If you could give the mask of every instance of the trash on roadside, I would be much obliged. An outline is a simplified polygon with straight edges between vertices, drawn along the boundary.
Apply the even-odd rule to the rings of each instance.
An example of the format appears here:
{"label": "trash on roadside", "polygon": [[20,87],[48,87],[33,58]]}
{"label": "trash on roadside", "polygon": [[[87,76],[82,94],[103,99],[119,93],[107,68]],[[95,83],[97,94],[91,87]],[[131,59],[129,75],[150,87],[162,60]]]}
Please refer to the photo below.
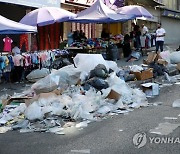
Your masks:
{"label": "trash on roadside", "polygon": [[134,74],[138,81],[139,80],[144,80],[153,78],[153,70],[151,67],[150,69],[144,70],[140,72],[131,72]]}
{"label": "trash on roadside", "polygon": [[45,68],[41,68],[43,69],[38,69],[34,70],[29,74],[26,76],[27,80],[31,82],[35,82],[45,77],[50,74],[50,73],[49,69]]}
{"label": "trash on roadside", "polygon": [[144,65],[145,64],[149,64],[155,61],[157,56],[157,53],[155,52],[150,52],[149,51],[148,56],[146,60],[143,60]]}
{"label": "trash on roadside", "polygon": [[159,94],[159,85],[155,83],[144,83],[146,84],[141,84],[143,92],[148,96],[146,97],[151,96],[149,97],[154,96],[160,95]]}
{"label": "trash on roadside", "polygon": [[172,107],[176,108],[177,106],[179,109],[180,105],[180,99],[178,99],[174,101],[172,105]]}
{"label": "trash on roadside", "polygon": [[159,126],[154,129],[152,129],[151,128],[150,133],[161,135],[169,135],[171,133],[180,126],[180,124],[174,124],[166,122],[164,123],[160,123]]}
{"label": "trash on roadside", "polygon": [[5,127],[0,127],[0,134],[6,133],[7,131],[11,130],[11,127],[9,127],[3,126]]}
{"label": "trash on roadside", "polygon": [[169,120],[177,120],[179,118],[175,117],[164,117],[164,119]]}

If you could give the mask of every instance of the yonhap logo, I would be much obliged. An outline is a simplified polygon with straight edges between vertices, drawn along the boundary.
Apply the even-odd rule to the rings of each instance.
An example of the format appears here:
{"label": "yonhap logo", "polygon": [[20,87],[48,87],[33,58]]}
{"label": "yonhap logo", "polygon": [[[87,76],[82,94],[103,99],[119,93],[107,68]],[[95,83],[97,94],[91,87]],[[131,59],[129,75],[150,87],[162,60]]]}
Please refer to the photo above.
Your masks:
{"label": "yonhap logo", "polygon": [[133,140],[133,144],[134,144],[136,148],[140,148],[144,146],[148,143],[153,144],[177,144],[175,145],[180,144],[180,138],[178,137],[147,137],[146,133],[142,132],[143,133],[138,133],[134,135]]}
{"label": "yonhap logo", "polygon": [[134,135],[133,140],[133,144],[134,144],[136,148],[140,148],[146,145],[147,142],[147,138],[146,133],[142,132],[143,133],[138,133]]}

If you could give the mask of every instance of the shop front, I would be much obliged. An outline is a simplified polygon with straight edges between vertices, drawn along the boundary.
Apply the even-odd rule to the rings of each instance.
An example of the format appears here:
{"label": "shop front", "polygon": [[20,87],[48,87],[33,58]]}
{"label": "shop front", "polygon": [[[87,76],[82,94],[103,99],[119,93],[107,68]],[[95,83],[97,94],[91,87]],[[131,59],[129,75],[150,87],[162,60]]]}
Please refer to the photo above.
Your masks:
{"label": "shop front", "polygon": [[[61,0],[27,0],[1,0],[0,3],[0,15],[1,15],[5,17],[14,21],[18,22],[29,12],[34,9],[41,7],[47,6],[60,7],[60,4]],[[24,40],[25,36],[15,35],[9,35],[9,36],[13,41],[18,43],[19,45],[21,44],[21,40]],[[5,36],[6,35],[1,35],[0,38],[0,48],[1,52],[3,50],[3,46],[4,42],[2,41]],[[31,44],[31,36],[29,33],[29,35],[25,37],[27,38],[26,40],[28,40],[28,47],[23,48],[25,49],[30,48]]]}
{"label": "shop front", "polygon": [[[85,34],[87,38],[92,38],[99,37],[101,33],[102,25],[100,24],[88,24],[72,23],[64,23],[64,34],[63,38],[66,39],[69,32],[79,30],[79,31],[82,30]],[[62,0],[61,2],[61,6],[62,8],[72,12],[76,14],[89,7],[95,2],[95,0],[91,0],[87,1],[83,0]]]}
{"label": "shop front", "polygon": [[177,47],[180,43],[180,33],[179,29],[180,25],[180,13],[179,11],[175,11],[168,9],[162,9],[161,13],[162,17],[161,18],[162,26],[166,31],[165,43],[168,44],[172,44],[177,43]]}

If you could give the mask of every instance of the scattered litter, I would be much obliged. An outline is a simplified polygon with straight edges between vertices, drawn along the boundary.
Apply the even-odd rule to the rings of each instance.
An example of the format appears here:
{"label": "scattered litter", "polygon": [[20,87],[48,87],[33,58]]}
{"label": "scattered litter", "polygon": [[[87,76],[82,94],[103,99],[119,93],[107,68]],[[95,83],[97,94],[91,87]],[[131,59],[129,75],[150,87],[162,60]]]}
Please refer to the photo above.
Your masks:
{"label": "scattered litter", "polygon": [[174,131],[174,130],[180,126],[180,124],[174,124],[166,122],[164,123],[160,123],[159,126],[154,129],[152,129],[151,128],[150,133],[152,133],[160,135],[168,135]]}
{"label": "scattered litter", "polygon": [[164,117],[164,119],[169,120],[177,120],[179,118],[175,117]]}
{"label": "scattered litter", "polygon": [[90,149],[86,149],[82,150],[71,150],[72,153],[77,153],[90,154]]}
{"label": "scattered litter", "polygon": [[[69,65],[61,68],[55,71],[43,78],[34,83],[29,90],[19,93],[13,95],[17,97],[23,97],[28,96],[28,99],[23,103],[15,105],[6,105],[2,113],[0,113],[0,125],[4,126],[8,126],[13,130],[18,130],[22,133],[31,132],[48,132],[60,135],[62,135],[77,131],[87,127],[90,122],[96,121],[100,121],[114,115],[121,114],[127,115],[135,109],[148,106],[148,102],[146,94],[141,90],[137,88],[132,88],[121,78],[116,75],[121,70],[123,70],[124,74],[130,73],[130,69],[119,69],[116,63],[112,62],[108,62],[103,59],[102,55],[98,54],[93,55],[87,54],[78,54],[74,60],[75,68],[74,65]],[[135,65],[132,69],[138,71],[144,70],[144,68]],[[84,63],[84,59],[86,59],[86,63]],[[152,76],[152,68],[150,72]],[[8,95],[5,99],[8,99]]]}
{"label": "scattered litter", "polygon": [[0,127],[0,134],[5,133],[10,130],[11,130],[11,127],[7,127],[3,126],[5,127]]}
{"label": "scattered litter", "polygon": [[124,130],[121,129],[118,131],[122,132]]}
{"label": "scattered litter", "polygon": [[177,82],[174,84],[179,85],[180,85],[180,82]]}
{"label": "scattered litter", "polygon": [[159,95],[159,85],[155,83],[144,83],[146,84],[141,84],[143,90],[147,96],[155,96]]}
{"label": "scattered litter", "polygon": [[64,135],[66,134],[62,131],[60,132],[55,132],[54,134],[60,135]]}
{"label": "scattered litter", "polygon": [[177,106],[179,109],[180,105],[180,99],[178,99],[174,101],[172,107],[176,108]]}
{"label": "scattered litter", "polygon": [[20,133],[30,133],[35,131],[32,129],[20,129]]}
{"label": "scattered litter", "polygon": [[162,102],[156,102],[152,104],[155,106],[162,105],[164,103]]}
{"label": "scattered litter", "polygon": [[49,132],[54,133],[61,132],[65,129],[63,128],[58,126],[56,127],[51,128],[50,127]]}
{"label": "scattered litter", "polygon": [[85,122],[81,122],[77,124],[76,123],[76,128],[84,128],[88,126],[88,121],[83,121]]}
{"label": "scattered litter", "polygon": [[4,88],[0,91],[4,92],[8,90],[7,88]]}

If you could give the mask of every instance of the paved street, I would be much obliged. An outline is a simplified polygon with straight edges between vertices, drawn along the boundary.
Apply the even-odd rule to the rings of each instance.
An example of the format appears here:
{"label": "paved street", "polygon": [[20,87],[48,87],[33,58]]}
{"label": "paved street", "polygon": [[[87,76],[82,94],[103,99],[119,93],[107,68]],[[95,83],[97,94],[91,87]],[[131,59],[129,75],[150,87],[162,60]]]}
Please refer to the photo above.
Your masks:
{"label": "paved street", "polygon": [[[172,123],[180,123],[180,117],[176,120],[167,120],[163,117],[177,117],[180,113],[180,109],[172,107],[173,101],[180,98],[179,85],[174,85],[174,86],[162,88],[159,96],[153,99],[149,100],[150,103],[158,102],[162,102],[162,105],[148,107],[140,109],[136,109],[128,114],[115,116],[110,117],[99,122],[90,123],[87,127],[82,130],[77,131],[71,130],[68,131],[68,134],[64,135],[57,135],[46,133],[26,133],[22,134],[17,131],[10,131],[4,134],[0,134],[0,154],[12,154],[17,153],[19,154],[24,153],[31,154],[29,153],[38,154],[51,154],[49,153],[56,154],[54,153],[61,154],[83,153],[102,154],[116,154],[123,153],[127,154],[140,153],[148,153],[156,154],[154,153],[165,154],[175,154],[179,153],[180,149],[180,143],[158,143],[158,137],[166,137],[175,138],[180,137],[180,126],[172,133],[166,136],[163,136],[149,133],[149,129],[153,129],[159,125],[159,123],[169,122]],[[147,136],[147,142],[145,146],[139,149],[135,147],[132,140],[134,135],[141,132],[145,132]],[[22,87],[21,83],[16,85],[11,85],[11,94],[16,88],[19,90],[26,87]],[[157,137],[157,141],[151,144],[149,138]],[[2,84],[0,88],[8,88],[9,85]],[[9,90],[2,93],[8,93]]]}

